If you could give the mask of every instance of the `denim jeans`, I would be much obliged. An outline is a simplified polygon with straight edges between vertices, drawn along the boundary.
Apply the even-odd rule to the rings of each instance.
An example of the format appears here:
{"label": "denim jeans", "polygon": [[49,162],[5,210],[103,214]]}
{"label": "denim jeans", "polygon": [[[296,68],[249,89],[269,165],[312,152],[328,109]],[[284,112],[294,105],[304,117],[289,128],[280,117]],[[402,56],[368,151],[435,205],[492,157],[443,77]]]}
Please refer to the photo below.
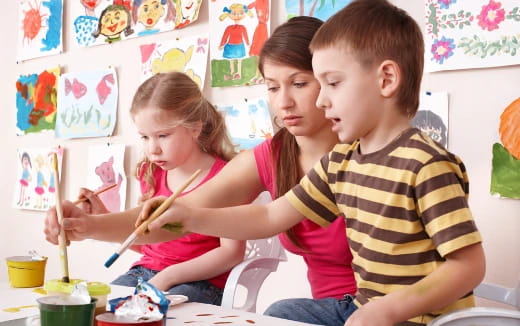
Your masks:
{"label": "denim jeans", "polygon": [[[184,295],[188,297],[190,302],[196,302],[216,305],[220,305],[222,300],[223,290],[217,287],[206,280],[197,281],[180,284],[174,286],[168,290],[168,294]],[[112,284],[133,287],[137,286],[139,276],[145,281],[149,281],[158,272],[141,266],[134,266],[126,273],[120,276],[110,283]]]}
{"label": "denim jeans", "polygon": [[343,299],[328,298],[322,299],[286,299],[275,302],[268,307],[264,313],[266,315],[286,319],[314,324],[330,326],[343,326],[348,318],[357,308],[353,302],[354,296],[346,295]]}

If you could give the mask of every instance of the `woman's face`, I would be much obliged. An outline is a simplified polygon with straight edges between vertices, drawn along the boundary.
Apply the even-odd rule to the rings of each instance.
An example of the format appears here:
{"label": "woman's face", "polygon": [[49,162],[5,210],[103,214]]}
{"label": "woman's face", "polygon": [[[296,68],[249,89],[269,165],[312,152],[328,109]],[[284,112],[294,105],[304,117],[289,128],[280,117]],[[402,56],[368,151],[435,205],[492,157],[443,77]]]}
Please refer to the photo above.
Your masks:
{"label": "woman's face", "polygon": [[320,89],[319,83],[314,77],[313,72],[300,69],[290,66],[266,60],[264,64],[264,75],[267,87],[270,106],[273,109],[278,121],[294,136],[311,136],[325,128],[331,129],[331,122],[325,118],[323,110],[319,110],[316,106],[316,102]]}

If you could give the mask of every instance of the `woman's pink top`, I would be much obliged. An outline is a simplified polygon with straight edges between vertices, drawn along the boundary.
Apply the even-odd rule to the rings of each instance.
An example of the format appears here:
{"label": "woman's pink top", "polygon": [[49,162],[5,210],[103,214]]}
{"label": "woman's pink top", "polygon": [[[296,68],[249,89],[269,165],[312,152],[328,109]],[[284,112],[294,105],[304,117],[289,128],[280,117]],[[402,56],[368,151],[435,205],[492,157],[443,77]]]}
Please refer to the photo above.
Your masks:
{"label": "woman's pink top", "polygon": [[[278,236],[285,249],[294,254],[302,256],[308,267],[307,275],[311,288],[313,298],[318,299],[333,297],[338,299],[347,294],[355,294],[357,289],[351,264],[352,258],[345,234],[345,222],[343,218],[339,218],[325,229],[307,218],[293,227],[298,241],[303,248],[297,246],[283,233]],[[275,170],[272,164],[271,141],[267,140],[254,148],[254,153],[260,178],[266,190],[270,192],[272,198],[275,199]]]}
{"label": "woman's pink top", "polygon": [[[174,240],[153,244],[149,244],[140,246],[140,251],[143,255],[140,260],[133,264],[133,266],[142,266],[153,270],[160,271],[171,265],[181,263],[190,260],[216,248],[220,247],[220,238],[193,233]],[[156,190],[153,196],[170,196],[172,192],[167,185],[167,171],[157,168],[154,173],[155,186]],[[227,162],[217,157],[215,162],[206,177],[194,188],[187,192],[182,193],[181,196],[188,193],[216,175],[225,165]],[[224,288],[229,272],[227,272],[218,276],[208,280],[217,287]],[[145,193],[148,188],[147,184],[141,178],[140,182],[141,188],[141,192]]]}

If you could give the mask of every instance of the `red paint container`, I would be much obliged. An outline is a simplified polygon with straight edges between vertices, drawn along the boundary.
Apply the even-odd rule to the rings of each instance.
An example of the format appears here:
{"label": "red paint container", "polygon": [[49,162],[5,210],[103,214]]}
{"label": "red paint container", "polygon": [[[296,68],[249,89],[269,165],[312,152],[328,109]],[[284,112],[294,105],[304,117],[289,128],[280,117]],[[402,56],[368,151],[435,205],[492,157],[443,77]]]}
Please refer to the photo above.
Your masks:
{"label": "red paint container", "polygon": [[117,316],[113,313],[109,312],[105,313],[96,316],[97,326],[128,326],[132,325],[143,326],[161,326],[165,325],[164,319],[153,321],[147,321],[145,320],[137,321],[127,317]]}

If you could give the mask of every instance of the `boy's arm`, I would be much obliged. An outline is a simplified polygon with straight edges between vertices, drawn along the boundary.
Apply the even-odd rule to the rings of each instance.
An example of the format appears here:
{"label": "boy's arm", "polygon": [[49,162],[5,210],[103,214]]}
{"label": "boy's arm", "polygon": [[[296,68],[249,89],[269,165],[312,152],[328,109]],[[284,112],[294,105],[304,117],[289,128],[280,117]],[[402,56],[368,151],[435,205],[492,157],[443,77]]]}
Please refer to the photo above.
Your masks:
{"label": "boy's arm", "polygon": [[263,238],[270,237],[285,231],[305,218],[289,203],[285,197],[281,197],[276,200],[266,205],[258,205],[252,204],[232,207],[212,209],[210,208],[200,208],[188,207],[176,202],[159,217],[154,222],[150,223],[149,228],[154,233],[164,224],[180,223],[183,227],[183,232],[195,232],[203,234],[242,240]]}
{"label": "boy's arm", "polygon": [[165,291],[176,285],[188,282],[211,279],[232,269],[237,264],[243,260],[245,248],[245,241],[237,240],[233,240],[222,238],[220,247],[211,250],[197,257],[179,264],[171,265],[155,275],[149,282],[161,290]]}
{"label": "boy's arm", "polygon": [[419,315],[440,309],[450,304],[469,293],[482,281],[485,271],[485,260],[482,245],[478,243],[463,248],[448,254],[444,263],[432,273],[416,283],[404,289],[394,292],[372,301],[364,305],[351,315],[344,326],[372,325],[377,326],[393,325]]}

